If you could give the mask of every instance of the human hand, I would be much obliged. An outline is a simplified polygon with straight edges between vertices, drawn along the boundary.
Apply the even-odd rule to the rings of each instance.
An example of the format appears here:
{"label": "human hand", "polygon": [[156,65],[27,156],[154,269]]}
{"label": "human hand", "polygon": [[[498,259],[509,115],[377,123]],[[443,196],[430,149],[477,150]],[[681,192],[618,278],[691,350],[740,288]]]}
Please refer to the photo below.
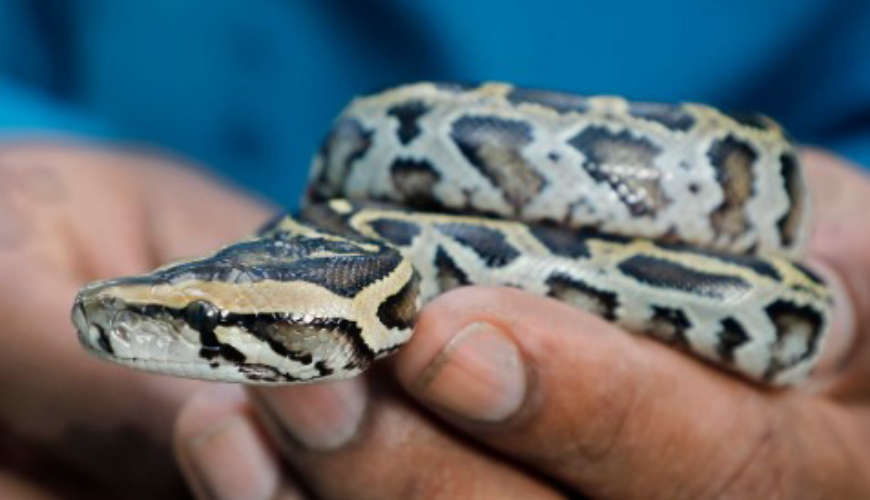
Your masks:
{"label": "human hand", "polygon": [[811,243],[810,256],[834,278],[838,317],[816,376],[809,384],[792,390],[767,390],[720,372],[647,338],[628,336],[615,326],[563,304],[510,289],[463,288],[441,296],[426,307],[419,318],[413,340],[374,375],[335,383],[268,389],[211,388],[197,394],[183,409],[176,426],[176,450],[186,478],[200,496],[210,498],[322,497],[327,498],[545,498],[585,494],[597,498],[870,498],[870,347],[865,340],[870,319],[870,232],[861,230],[870,204],[870,180],[841,160],[811,150],[805,154],[818,228]]}
{"label": "human hand", "polygon": [[68,495],[121,498],[151,498],[184,493],[170,453],[171,423],[181,403],[202,383],[143,374],[95,360],[79,346],[69,319],[69,309],[78,287],[91,280],[144,271],[179,256],[203,253],[254,230],[272,211],[168,160],[124,151],[100,151],[77,146],[34,144],[0,146],[0,328],[0,469],[7,471],[0,479],[0,498],[19,498],[28,487]]}

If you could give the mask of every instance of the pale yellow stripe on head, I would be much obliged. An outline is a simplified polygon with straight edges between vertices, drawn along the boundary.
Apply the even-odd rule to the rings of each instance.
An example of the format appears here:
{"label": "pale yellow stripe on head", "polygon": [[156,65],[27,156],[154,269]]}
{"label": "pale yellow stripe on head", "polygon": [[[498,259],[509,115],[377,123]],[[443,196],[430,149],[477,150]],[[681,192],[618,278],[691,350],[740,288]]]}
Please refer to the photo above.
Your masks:
{"label": "pale yellow stripe on head", "polygon": [[151,304],[174,308],[183,308],[192,301],[207,300],[220,309],[239,314],[251,314],[271,312],[298,312],[333,317],[345,317],[352,309],[352,299],[338,295],[325,288],[312,283],[301,281],[283,281],[267,280],[249,283],[232,283],[191,280],[174,284],[119,286],[110,287],[101,291],[99,295],[115,297],[132,304]]}

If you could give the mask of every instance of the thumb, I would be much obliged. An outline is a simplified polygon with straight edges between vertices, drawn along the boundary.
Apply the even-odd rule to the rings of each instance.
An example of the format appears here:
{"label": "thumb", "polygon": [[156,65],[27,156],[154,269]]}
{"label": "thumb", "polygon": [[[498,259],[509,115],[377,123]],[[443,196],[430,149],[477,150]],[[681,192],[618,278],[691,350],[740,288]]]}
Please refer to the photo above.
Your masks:
{"label": "thumb", "polygon": [[870,177],[858,167],[842,159],[820,150],[806,150],[802,156],[808,186],[812,195],[814,228],[809,247],[809,257],[812,264],[824,273],[835,294],[837,314],[823,358],[825,371],[832,372],[825,381],[831,394],[843,398],[866,398],[870,389],[870,345],[867,341],[866,325],[870,324],[870,232],[865,230],[868,210],[870,206]]}
{"label": "thumb", "polygon": [[646,337],[631,336],[610,323],[559,302],[515,290],[468,287],[440,296],[423,310],[411,342],[398,355],[396,366],[399,378],[408,391],[466,434],[504,455],[596,498],[651,498],[792,497],[824,493],[834,498],[858,498],[858,491],[870,491],[870,484],[855,479],[870,458],[860,444],[867,434],[852,415],[803,391],[766,392],[696,361]]}

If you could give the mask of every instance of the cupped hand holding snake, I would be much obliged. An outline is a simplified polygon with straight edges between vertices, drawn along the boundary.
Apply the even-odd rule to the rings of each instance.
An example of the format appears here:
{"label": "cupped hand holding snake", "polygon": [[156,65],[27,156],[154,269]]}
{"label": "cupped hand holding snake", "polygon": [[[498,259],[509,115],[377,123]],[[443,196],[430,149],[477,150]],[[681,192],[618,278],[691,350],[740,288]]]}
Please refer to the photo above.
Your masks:
{"label": "cupped hand holding snake", "polygon": [[817,370],[805,384],[790,390],[768,390],[697,362],[657,342],[629,336],[613,324],[553,300],[506,288],[468,287],[449,292],[424,307],[412,340],[382,369],[347,381],[244,391],[233,385],[205,389],[188,402],[176,423],[176,453],[191,487],[203,498],[554,498],[583,495],[600,498],[860,498],[870,495],[870,411],[867,406],[870,350],[865,342],[870,311],[870,236],[858,230],[870,198],[870,182],[856,167],[821,151],[805,151],[802,156],[817,204],[816,227],[808,249],[813,263],[823,269],[838,301],[829,341]]}
{"label": "cupped hand holding snake", "polygon": [[[704,497],[782,494],[787,497],[836,492],[842,497],[859,496],[869,488],[861,479],[870,468],[863,443],[869,438],[860,401],[868,394],[861,326],[870,304],[866,289],[868,239],[857,230],[870,187],[860,173],[821,153],[806,154],[809,184],[816,195],[816,230],[810,244],[810,256],[846,279],[837,308],[822,362],[810,384],[788,391],[770,391],[703,365],[654,341],[623,335],[618,327],[558,302],[505,288],[463,288],[438,297],[421,311],[412,341],[370,375],[346,381],[245,393],[233,388],[208,389],[188,402],[177,423],[176,450],[190,484],[204,497],[268,498],[279,493],[328,497],[465,496],[542,497],[581,492],[596,497]],[[138,272],[173,257],[195,254],[244,234],[269,210],[186,172],[155,167],[156,161],[118,153],[97,153],[35,146],[3,152],[11,182],[4,257],[7,334],[21,349],[6,351],[10,398],[25,403],[5,406],[4,418],[14,432],[38,444],[61,440],[84,422],[97,429],[136,428],[159,445],[166,437],[166,419],[198,384],[150,377],[88,362],[56,330],[63,330],[54,312],[77,284],[90,279]],[[56,374],[57,386],[40,383],[47,374]],[[144,451],[136,448],[128,456],[133,464]],[[221,207],[219,221],[210,207]]]}

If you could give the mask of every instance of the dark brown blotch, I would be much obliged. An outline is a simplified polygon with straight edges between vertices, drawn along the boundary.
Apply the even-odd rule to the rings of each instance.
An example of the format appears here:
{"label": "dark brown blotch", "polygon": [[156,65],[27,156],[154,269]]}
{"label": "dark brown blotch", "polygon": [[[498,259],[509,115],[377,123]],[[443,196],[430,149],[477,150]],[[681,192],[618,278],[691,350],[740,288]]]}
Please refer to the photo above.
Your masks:
{"label": "dark brown blotch", "polygon": [[710,216],[711,223],[716,233],[735,240],[748,229],[749,225],[745,215],[745,207],[754,191],[754,164],[757,158],[757,154],[749,144],[729,134],[726,138],[714,141],[708,152],[708,157],[715,171],[715,177],[722,189],[723,195],[723,200]]}
{"label": "dark brown blotch", "polygon": [[555,273],[547,278],[546,283],[549,288],[547,295],[608,320],[615,320],[618,303],[618,299],[615,293],[597,289],[590,285],[576,278],[560,273]]}
{"label": "dark brown blotch", "polygon": [[513,208],[515,213],[520,213],[524,206],[545,187],[546,180],[523,155],[522,149],[533,140],[532,129],[529,123],[518,120],[510,120],[493,116],[463,116],[452,124],[450,136],[466,160],[495,186],[501,190],[503,198]]}
{"label": "dark brown blotch", "polygon": [[504,267],[520,256],[520,252],[508,243],[503,232],[480,225],[454,222],[448,223],[436,224],[436,228],[443,234],[452,238],[459,243],[473,250],[485,263],[489,267]]}
{"label": "dark brown blotch", "polygon": [[688,131],[695,123],[694,117],[690,114],[680,105],[658,103],[632,102],[629,106],[629,114],[637,118],[656,122],[671,130],[682,132]]}
{"label": "dark brown blotch", "polygon": [[390,166],[391,179],[394,187],[399,194],[400,198],[410,206],[423,208],[431,206],[439,206],[440,202],[434,192],[435,188],[441,177],[440,173],[426,160],[420,160],[397,158]]}
{"label": "dark brown blotch", "polygon": [[419,225],[403,220],[384,217],[373,220],[369,222],[369,226],[383,239],[395,245],[402,246],[409,246],[421,231]]}
{"label": "dark brown blotch", "polygon": [[587,258],[591,255],[586,242],[588,237],[576,230],[567,229],[545,225],[538,224],[529,227],[529,231],[536,237],[539,242],[555,255],[571,258]]}
{"label": "dark brown blotch", "polygon": [[396,118],[399,125],[396,132],[399,140],[401,144],[406,145],[418,137],[421,132],[418,121],[429,109],[421,100],[412,100],[390,107],[387,111],[387,115]]}
{"label": "dark brown blotch", "polygon": [[701,271],[670,260],[643,254],[637,254],[622,261],[616,266],[623,274],[649,286],[673,290],[715,299],[736,300],[751,288],[750,284],[738,276],[725,275]]}
{"label": "dark brown blotch", "polygon": [[436,271],[436,279],[438,283],[438,288],[440,292],[445,292],[452,289],[470,284],[467,274],[461,269],[444,249],[440,246],[436,249],[435,260],[434,260]]}
{"label": "dark brown blotch", "polygon": [[765,379],[770,380],[783,370],[792,367],[813,357],[817,351],[820,337],[825,323],[823,315],[816,309],[808,305],[799,305],[783,300],[777,300],[766,307],[765,311],[775,328],[777,339],[772,348],[772,356],[764,375]]}
{"label": "dark brown blotch", "polygon": [[653,162],[662,150],[646,138],[632,136],[628,130],[613,132],[604,127],[590,125],[570,139],[568,143],[586,157],[582,167],[595,182],[607,184],[634,216],[653,216],[670,202],[665,195],[660,183],[661,174]]}
{"label": "dark brown blotch", "polygon": [[649,325],[645,333],[650,335],[668,344],[686,348],[690,347],[686,336],[686,332],[692,325],[682,310],[660,306],[652,306],[653,314],[649,321]]}
{"label": "dark brown blotch", "polygon": [[794,246],[798,238],[798,234],[802,227],[805,214],[806,195],[800,173],[800,169],[797,157],[791,153],[784,153],[779,157],[780,167],[780,175],[789,203],[787,211],[778,219],[777,224],[780,234],[781,243],[786,247]]}
{"label": "dark brown blotch", "polygon": [[378,308],[377,315],[381,323],[388,328],[408,329],[412,328],[417,314],[417,301],[420,291],[420,279],[415,271],[412,278],[399,291],[385,299]]}
{"label": "dark brown blotch", "polygon": [[734,362],[734,351],[749,340],[749,336],[744,328],[737,320],[732,317],[728,317],[720,321],[721,329],[717,335],[718,341],[716,346],[716,350],[719,355],[721,360],[729,364]]}
{"label": "dark brown blotch", "polygon": [[319,153],[324,165],[317,178],[313,180],[307,195],[311,201],[321,201],[338,195],[343,187],[343,182],[349,175],[355,163],[366,155],[372,144],[373,130],[366,129],[358,120],[350,117],[340,117],[336,122],[322,144]]}

